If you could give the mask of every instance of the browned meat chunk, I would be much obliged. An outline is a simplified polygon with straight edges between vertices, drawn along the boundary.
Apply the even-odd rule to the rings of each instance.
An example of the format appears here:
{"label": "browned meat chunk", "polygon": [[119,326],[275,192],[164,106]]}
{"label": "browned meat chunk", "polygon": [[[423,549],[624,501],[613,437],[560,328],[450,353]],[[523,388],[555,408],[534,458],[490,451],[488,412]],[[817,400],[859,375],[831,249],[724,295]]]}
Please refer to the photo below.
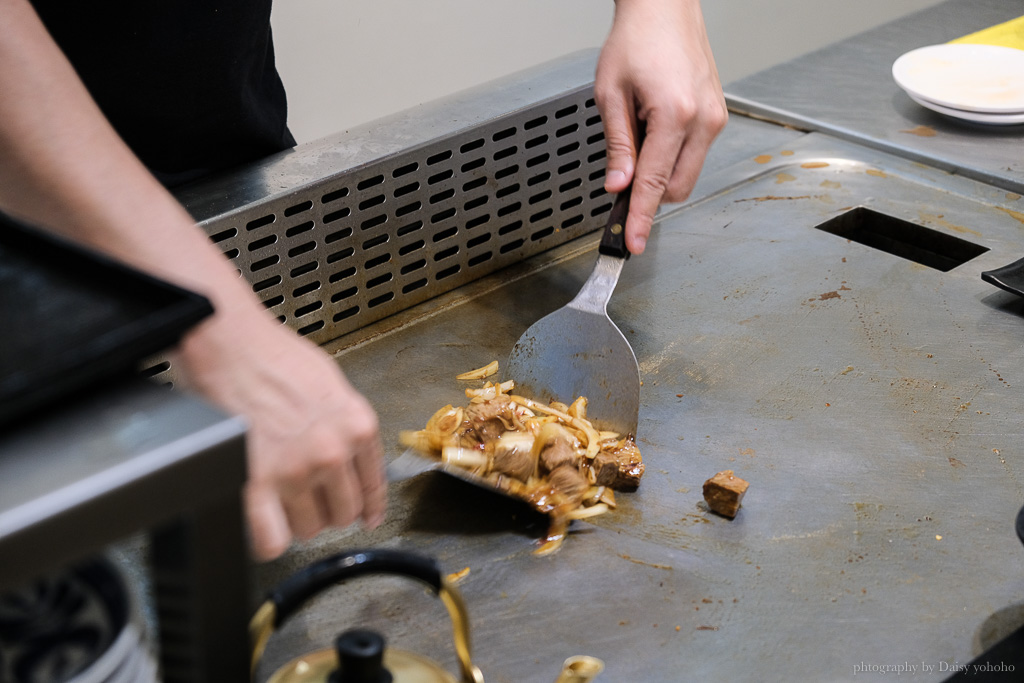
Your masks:
{"label": "browned meat chunk", "polygon": [[561,493],[574,505],[579,505],[589,487],[586,480],[573,465],[565,464],[552,471],[548,478],[552,486]]}
{"label": "browned meat chunk", "polygon": [[711,510],[726,517],[734,518],[740,507],[741,501],[749,485],[746,481],[735,476],[733,470],[726,470],[718,473],[713,477],[705,482],[703,486],[703,496]]}
{"label": "browned meat chunk", "polygon": [[495,448],[492,464],[494,470],[512,477],[525,483],[534,472],[534,462],[530,449],[516,448],[499,448]]}
{"label": "browned meat chunk", "polygon": [[481,437],[477,433],[475,429],[469,428],[464,428],[459,434],[459,440],[458,445],[462,447],[483,450],[484,448]]}
{"label": "browned meat chunk", "polygon": [[609,451],[601,451],[594,457],[593,468],[596,473],[596,484],[600,486],[608,486],[617,490],[632,490],[637,488],[645,468],[638,449],[632,440],[626,440],[618,447]]}
{"label": "browned meat chunk", "polygon": [[571,465],[575,466],[577,463],[577,456],[576,451],[572,444],[565,439],[559,438],[548,443],[544,448],[539,455],[540,461],[544,471],[552,472],[563,465]]}
{"label": "browned meat chunk", "polygon": [[500,437],[511,425],[511,401],[505,394],[492,399],[477,403],[470,403],[466,410],[465,416],[477,437],[483,443],[489,443]]}
{"label": "browned meat chunk", "polygon": [[506,430],[505,426],[498,417],[484,421],[474,423],[474,427],[477,434],[482,443],[486,444],[499,438]]}
{"label": "browned meat chunk", "polygon": [[511,399],[506,395],[499,395],[497,397],[477,403],[470,403],[467,407],[465,413],[465,417],[473,423],[483,422],[504,416],[507,420],[511,415]]}

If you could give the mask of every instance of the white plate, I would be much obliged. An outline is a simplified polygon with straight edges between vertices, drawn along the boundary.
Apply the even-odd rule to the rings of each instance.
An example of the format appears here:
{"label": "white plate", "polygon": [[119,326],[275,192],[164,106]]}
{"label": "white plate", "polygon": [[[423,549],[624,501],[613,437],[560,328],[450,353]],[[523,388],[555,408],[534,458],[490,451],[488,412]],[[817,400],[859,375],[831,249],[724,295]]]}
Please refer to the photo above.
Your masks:
{"label": "white plate", "polygon": [[1024,113],[1018,114],[993,114],[973,112],[945,107],[908,93],[909,97],[920,105],[942,114],[952,117],[969,121],[993,125],[1012,125],[1024,123]]}
{"label": "white plate", "polygon": [[971,44],[939,44],[915,49],[899,57],[893,64],[892,73],[897,84],[911,95],[947,108],[989,114],[1024,114],[1024,50],[998,46]]}

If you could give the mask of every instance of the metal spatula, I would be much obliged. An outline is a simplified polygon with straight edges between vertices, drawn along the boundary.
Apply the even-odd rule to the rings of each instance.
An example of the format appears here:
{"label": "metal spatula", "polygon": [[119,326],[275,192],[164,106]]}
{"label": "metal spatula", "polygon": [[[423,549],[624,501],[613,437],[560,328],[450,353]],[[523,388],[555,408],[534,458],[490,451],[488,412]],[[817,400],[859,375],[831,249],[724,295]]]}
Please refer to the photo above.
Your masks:
{"label": "metal spatula", "polygon": [[516,393],[546,403],[553,399],[568,404],[581,395],[588,399],[587,417],[599,428],[614,431],[624,435],[635,435],[638,422],[640,386],[639,368],[633,351],[622,333],[607,314],[607,306],[629,253],[626,248],[624,231],[631,188],[626,188],[617,198],[609,216],[600,245],[598,260],[592,273],[576,297],[567,305],[543,318],[528,328],[515,345],[505,367],[505,378],[516,380]]}

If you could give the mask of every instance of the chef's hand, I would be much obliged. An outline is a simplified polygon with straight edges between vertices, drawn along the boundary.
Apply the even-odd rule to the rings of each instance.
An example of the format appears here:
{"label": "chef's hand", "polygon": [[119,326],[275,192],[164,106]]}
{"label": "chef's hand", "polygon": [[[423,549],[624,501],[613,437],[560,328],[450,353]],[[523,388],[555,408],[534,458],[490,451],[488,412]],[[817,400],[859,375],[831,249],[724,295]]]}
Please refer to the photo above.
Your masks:
{"label": "chef's hand", "polygon": [[370,529],[383,521],[386,487],[376,414],[365,399],[347,382],[336,363],[322,350],[298,336],[261,311],[242,316],[226,315],[188,336],[182,346],[179,359],[192,385],[226,410],[247,417],[250,426],[247,438],[249,477],[245,490],[245,503],[254,554],[260,559],[275,558],[288,548],[294,536],[309,539],[328,526],[344,527],[359,519]]}
{"label": "chef's hand", "polygon": [[[726,125],[727,111],[698,0],[617,0],[614,24],[599,58],[595,86],[596,101],[604,123],[608,158],[605,188],[610,193],[620,192],[633,183],[630,210],[626,225],[627,247],[632,254],[643,253],[659,203],[684,201],[693,189],[711,143]],[[646,123],[646,135],[637,160],[637,132],[640,121]]]}

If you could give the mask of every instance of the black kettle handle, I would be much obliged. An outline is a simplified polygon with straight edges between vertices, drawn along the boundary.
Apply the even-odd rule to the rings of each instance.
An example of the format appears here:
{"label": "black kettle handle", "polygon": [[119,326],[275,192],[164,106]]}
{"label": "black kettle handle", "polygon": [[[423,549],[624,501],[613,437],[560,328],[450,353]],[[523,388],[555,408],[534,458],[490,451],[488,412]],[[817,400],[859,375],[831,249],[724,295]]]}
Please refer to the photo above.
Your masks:
{"label": "black kettle handle", "polygon": [[269,592],[267,599],[275,605],[276,611],[274,625],[278,627],[309,600],[327,587],[354,578],[371,574],[391,574],[416,579],[428,585],[435,594],[440,593],[443,577],[436,559],[408,552],[386,549],[367,549],[363,550],[350,550],[322,559],[290,576]]}
{"label": "black kettle handle", "polygon": [[302,607],[306,601],[328,587],[351,578],[372,574],[391,574],[416,579],[429,586],[444,604],[452,621],[455,652],[459,663],[463,683],[483,683],[483,674],[471,661],[469,616],[462,597],[442,573],[436,559],[408,552],[385,549],[348,550],[321,560],[292,575],[271,591],[250,622],[250,634],[252,641],[252,655],[250,676],[254,675],[270,636],[287,618]]}
{"label": "black kettle handle", "polygon": [[1024,544],[1024,507],[1022,507],[1018,513],[1016,520],[1016,532],[1021,543]]}

